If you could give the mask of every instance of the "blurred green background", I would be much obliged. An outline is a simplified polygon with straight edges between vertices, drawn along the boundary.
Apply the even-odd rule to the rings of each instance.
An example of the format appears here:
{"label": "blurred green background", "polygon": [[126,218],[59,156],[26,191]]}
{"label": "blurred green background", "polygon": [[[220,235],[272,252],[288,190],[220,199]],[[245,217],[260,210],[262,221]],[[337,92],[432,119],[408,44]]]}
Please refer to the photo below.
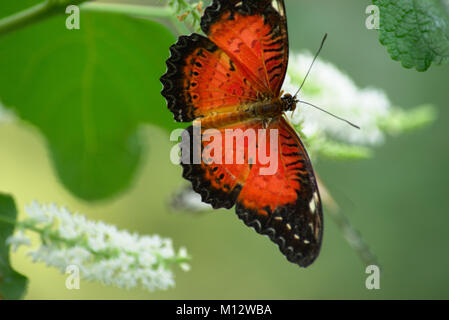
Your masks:
{"label": "blurred green background", "polygon": [[[26,121],[0,125],[0,192],[13,194],[22,216],[24,206],[34,199],[42,203],[54,202],[86,214],[89,218],[114,224],[121,228],[145,234],[159,234],[173,239],[175,247],[186,246],[192,257],[190,272],[176,271],[176,287],[163,292],[129,291],[83,282],[80,290],[66,290],[64,276],[42,264],[33,264],[22,249],[12,255],[13,266],[31,279],[26,299],[372,299],[449,299],[449,199],[447,186],[449,173],[448,127],[449,123],[448,87],[449,81],[448,66],[433,66],[425,73],[404,69],[390,58],[385,48],[379,44],[377,31],[365,29],[365,9],[369,1],[342,0],[338,1],[286,0],[291,50],[315,50],[324,33],[330,34],[322,56],[350,75],[360,87],[374,86],[384,90],[394,104],[405,109],[432,102],[438,109],[438,120],[431,127],[409,134],[388,138],[385,144],[377,148],[375,157],[367,161],[347,162],[319,161],[313,165],[355,228],[359,230],[383,266],[379,290],[366,290],[365,285],[365,267],[356,254],[348,245],[336,225],[325,215],[324,241],[320,257],[307,270],[288,263],[273,243],[242,224],[232,209],[196,215],[171,211],[167,205],[173,192],[185,183],[181,176],[181,168],[170,163],[169,154],[172,145],[164,128],[177,127],[158,92],[162,89],[157,80],[164,71],[169,45],[176,39],[160,26],[115,15],[107,16],[102,25],[94,16],[81,17],[81,31],[69,31],[64,28],[65,17],[57,17],[0,38],[0,99],[5,105],[12,106]],[[87,40],[87,46],[101,46],[98,52],[106,54],[92,58],[103,62],[91,83],[107,89],[88,101],[95,104],[90,120],[104,117],[109,121],[98,130],[106,133],[120,126],[127,156],[120,160],[114,158],[115,148],[95,152],[105,157],[83,172],[104,177],[113,174],[103,185],[83,185],[77,182],[78,171],[62,174],[66,161],[84,161],[82,152],[90,146],[76,145],[76,138],[62,136],[48,140],[57,126],[75,130],[86,118],[76,119],[77,106],[86,102],[70,96],[81,89],[75,76],[86,60],[77,60]],[[46,50],[56,44],[63,48],[58,58],[47,60]],[[48,85],[59,69],[74,77]],[[46,29],[60,25],[56,41],[45,33]],[[1,17],[15,11],[1,3]],[[97,24],[93,37],[89,36],[89,23]],[[138,39],[139,46],[135,51],[130,49],[132,39]],[[141,66],[138,59],[148,52],[149,56]],[[31,67],[35,68],[33,75],[23,82]],[[122,99],[114,98],[114,90],[121,91]],[[61,97],[54,93],[63,89],[68,92]],[[104,190],[114,196],[102,199]],[[18,64],[25,69],[16,77]],[[69,60],[57,60],[63,55],[71,55]],[[23,8],[37,1],[24,1]],[[102,166],[107,167],[104,172],[97,173]]]}

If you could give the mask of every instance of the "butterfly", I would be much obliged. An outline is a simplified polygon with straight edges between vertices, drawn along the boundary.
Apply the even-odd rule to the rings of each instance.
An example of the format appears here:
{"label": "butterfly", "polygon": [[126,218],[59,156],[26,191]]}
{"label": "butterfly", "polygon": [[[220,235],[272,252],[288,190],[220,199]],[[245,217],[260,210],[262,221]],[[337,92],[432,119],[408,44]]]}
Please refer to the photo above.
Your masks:
{"label": "butterfly", "polygon": [[[281,92],[288,64],[289,47],[285,6],[283,0],[213,0],[212,4],[206,8],[201,20],[201,28],[205,36],[195,33],[188,36],[180,36],[177,42],[170,49],[171,54],[167,62],[167,71],[160,79],[163,85],[162,95],[166,98],[168,108],[178,122],[194,122],[186,131],[190,138],[193,134],[199,123],[201,135],[211,128],[224,135],[230,130],[267,130],[261,136],[257,136],[256,147],[261,149],[263,142],[276,150],[277,170],[272,174],[261,174],[261,169],[267,166],[259,160],[248,159],[249,139],[231,146],[236,153],[243,150],[246,163],[229,163],[225,161],[208,161],[201,157],[199,162],[192,161],[194,154],[208,149],[213,139],[203,139],[200,143],[201,147],[196,149],[192,139],[183,139],[181,143],[182,155],[183,177],[191,182],[193,189],[202,196],[202,201],[211,204],[213,208],[235,208],[237,215],[246,225],[267,236],[276,244],[289,261],[303,267],[309,266],[318,256],[322,242],[323,220],[321,201],[316,179],[309,157],[301,140],[286,118],[285,111],[294,111],[298,101],[295,96]],[[275,130],[278,139],[273,142],[267,135]],[[222,142],[224,151],[229,151],[230,146]]]}

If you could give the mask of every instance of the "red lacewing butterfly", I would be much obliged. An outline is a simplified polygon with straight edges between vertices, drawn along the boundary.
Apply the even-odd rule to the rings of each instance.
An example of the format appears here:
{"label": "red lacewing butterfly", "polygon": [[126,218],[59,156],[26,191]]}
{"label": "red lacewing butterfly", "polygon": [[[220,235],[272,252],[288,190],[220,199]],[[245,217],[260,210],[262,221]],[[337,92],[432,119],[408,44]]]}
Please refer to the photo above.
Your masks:
{"label": "red lacewing butterfly", "polygon": [[[216,208],[235,208],[238,217],[259,233],[267,236],[276,243],[288,260],[302,267],[310,265],[318,256],[322,242],[323,222],[321,202],[316,180],[309,157],[298,135],[285,118],[284,111],[294,111],[298,101],[295,96],[281,92],[287,68],[289,48],[285,7],[283,0],[216,0],[206,9],[201,20],[201,28],[206,36],[194,33],[189,36],[181,36],[170,49],[171,55],[167,62],[167,72],[160,78],[163,85],[162,93],[177,122],[195,122],[186,131],[193,135],[195,123],[201,123],[201,133],[210,128],[214,128],[224,135],[228,129],[278,130],[278,138],[276,142],[278,167],[274,174],[262,175],[260,169],[267,166],[259,161],[247,161],[242,164],[228,163],[224,160],[219,163],[200,160],[199,164],[192,161],[182,161],[183,177],[191,182],[194,190],[202,196],[202,200]],[[193,144],[188,140],[181,142],[181,150],[189,149],[191,156],[195,152]],[[211,141],[201,141],[201,150],[207,149]],[[247,148],[247,143],[236,148]],[[267,138],[264,143],[273,143]],[[223,140],[223,151],[227,147]]]}

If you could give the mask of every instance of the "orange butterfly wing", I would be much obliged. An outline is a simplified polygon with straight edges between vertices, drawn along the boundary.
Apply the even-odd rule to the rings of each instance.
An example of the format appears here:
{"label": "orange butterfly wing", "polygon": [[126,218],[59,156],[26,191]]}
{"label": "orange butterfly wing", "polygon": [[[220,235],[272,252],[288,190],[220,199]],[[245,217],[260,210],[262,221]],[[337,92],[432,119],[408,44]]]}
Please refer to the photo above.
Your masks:
{"label": "orange butterfly wing", "polygon": [[[203,201],[209,203],[215,208],[232,208],[234,205],[247,178],[250,173],[250,166],[246,158],[243,164],[237,164],[235,160],[228,164],[226,162],[226,155],[231,153],[235,156],[239,150],[244,153],[248,148],[248,140],[244,140],[242,144],[235,144],[230,147],[226,145],[225,130],[231,130],[240,129],[243,131],[250,129],[255,131],[261,127],[261,123],[257,120],[240,123],[222,128],[215,129],[219,137],[220,141],[216,142],[214,138],[208,139],[207,129],[201,128],[201,136],[204,137],[200,142],[201,137],[197,137],[194,130],[195,126],[191,126],[185,130],[181,144],[181,163],[183,167],[183,177],[192,182],[193,189],[197,192],[201,194]],[[211,151],[211,155],[219,157],[213,161],[202,158],[202,155],[207,155],[204,150],[211,147],[213,143],[218,143],[218,147],[222,150],[220,156]],[[195,148],[195,143],[202,146],[199,148]],[[195,161],[195,156],[202,161]]]}
{"label": "orange butterfly wing", "polygon": [[236,63],[242,66],[251,77],[253,82],[268,89],[266,93],[274,97],[278,96],[285,77],[288,61],[288,38],[286,16],[284,2],[279,0],[240,1],[236,0],[215,0],[211,6],[206,9],[201,23],[202,31]]}
{"label": "orange butterfly wing", "polygon": [[201,116],[205,116],[213,112],[234,111],[237,105],[257,101],[257,93],[264,90],[250,81],[250,77],[244,69],[236,65],[228,55],[207,38],[198,34],[193,34],[189,36],[181,36],[176,44],[171,47],[171,56],[167,62],[167,73],[160,78],[163,85],[162,95],[166,98],[168,107],[173,113],[176,121],[189,122]]}
{"label": "orange butterfly wing", "polygon": [[253,166],[236,201],[236,211],[240,219],[260,233],[268,235],[279,247],[289,261],[296,263],[303,267],[310,265],[318,256],[321,245],[323,225],[322,207],[316,181],[310,160],[304,147],[295,131],[282,116],[271,122],[266,134],[272,130],[277,130],[278,134],[277,145],[277,162],[278,166],[275,175],[261,175],[260,170],[264,165],[257,164]]}
{"label": "orange butterfly wing", "polygon": [[[216,139],[195,140],[193,132],[194,125],[188,128],[181,142],[183,177],[192,182],[193,189],[201,195],[204,202],[209,203],[215,208],[230,208],[236,205],[237,214],[248,226],[252,227],[258,232],[269,236],[286,256],[288,260],[304,267],[310,265],[318,255],[321,245],[323,222],[321,203],[313,170],[307,153],[295,131],[282,116],[272,121],[266,131],[266,137],[261,140],[258,134],[253,139],[248,139],[244,134],[250,129],[256,132],[263,129],[261,121],[253,120],[215,129],[220,139],[218,145],[222,151],[218,159],[203,159],[201,155],[208,155],[204,152]],[[270,130],[277,130],[278,134],[277,144],[274,149],[277,156],[274,160],[277,164],[274,174],[262,175],[260,169],[269,167],[270,164],[262,164],[258,157],[251,165],[249,159],[249,145],[267,145],[267,156],[270,151]],[[236,130],[241,129],[243,143],[226,144],[226,130]],[[237,164],[236,155],[240,150],[244,155],[243,164]],[[233,156],[232,163],[225,163],[229,150]],[[207,129],[202,129],[201,134],[207,137]],[[195,148],[195,142],[200,143],[201,148]],[[200,162],[195,164],[194,153]]]}

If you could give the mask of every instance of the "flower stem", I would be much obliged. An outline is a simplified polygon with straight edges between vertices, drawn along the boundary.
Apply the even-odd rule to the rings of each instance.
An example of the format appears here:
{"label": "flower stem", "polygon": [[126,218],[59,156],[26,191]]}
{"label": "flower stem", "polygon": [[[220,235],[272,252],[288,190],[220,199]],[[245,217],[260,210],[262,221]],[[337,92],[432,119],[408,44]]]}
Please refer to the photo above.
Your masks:
{"label": "flower stem", "polygon": [[[91,2],[86,2],[86,0],[73,0],[69,1],[53,0],[47,0],[32,7],[6,17],[0,20],[0,36],[20,29],[26,26],[40,21],[50,17],[56,14],[61,14],[65,12],[64,9],[68,4],[73,5],[81,4],[81,10],[85,11],[123,14],[146,18],[161,18],[170,20],[174,25],[178,33],[189,33],[189,29],[177,19],[176,15],[172,8],[168,6],[151,6],[124,4],[103,3]],[[192,12],[193,15],[198,15],[198,12]]]}
{"label": "flower stem", "polygon": [[81,6],[81,10],[85,11],[110,13],[131,15],[132,16],[144,18],[158,18],[167,19],[171,21],[175,28],[177,32],[181,34],[185,34],[189,33],[189,29],[182,23],[177,19],[176,14],[173,9],[169,6],[155,6],[124,4],[101,3],[93,2],[94,3],[89,2],[85,3]]}
{"label": "flower stem", "polygon": [[320,179],[317,176],[321,198],[323,203],[326,207],[327,211],[326,211],[338,226],[349,245],[356,251],[363,262],[366,266],[371,265],[375,265],[380,266],[378,260],[371,251],[369,247],[358,232],[353,227],[345,215],[341,212],[340,208],[327,189]]}
{"label": "flower stem", "polygon": [[101,3],[93,2],[83,3],[80,9],[84,11],[99,12],[105,12],[112,13],[125,14],[149,18],[172,18],[174,15],[174,11],[170,7],[166,6],[149,6],[125,4]]}
{"label": "flower stem", "polygon": [[65,12],[61,10],[67,5],[72,4],[78,4],[87,0],[72,0],[71,3],[66,3],[62,1],[54,0],[47,0],[43,2],[19,12],[6,17],[0,20],[0,36],[8,33],[22,28],[30,24],[35,23],[52,16],[60,12]]}
{"label": "flower stem", "polygon": [[21,28],[31,23],[42,19],[46,15],[50,15],[51,8],[50,1],[45,1],[34,6],[4,18],[0,20],[0,36],[14,30]]}

